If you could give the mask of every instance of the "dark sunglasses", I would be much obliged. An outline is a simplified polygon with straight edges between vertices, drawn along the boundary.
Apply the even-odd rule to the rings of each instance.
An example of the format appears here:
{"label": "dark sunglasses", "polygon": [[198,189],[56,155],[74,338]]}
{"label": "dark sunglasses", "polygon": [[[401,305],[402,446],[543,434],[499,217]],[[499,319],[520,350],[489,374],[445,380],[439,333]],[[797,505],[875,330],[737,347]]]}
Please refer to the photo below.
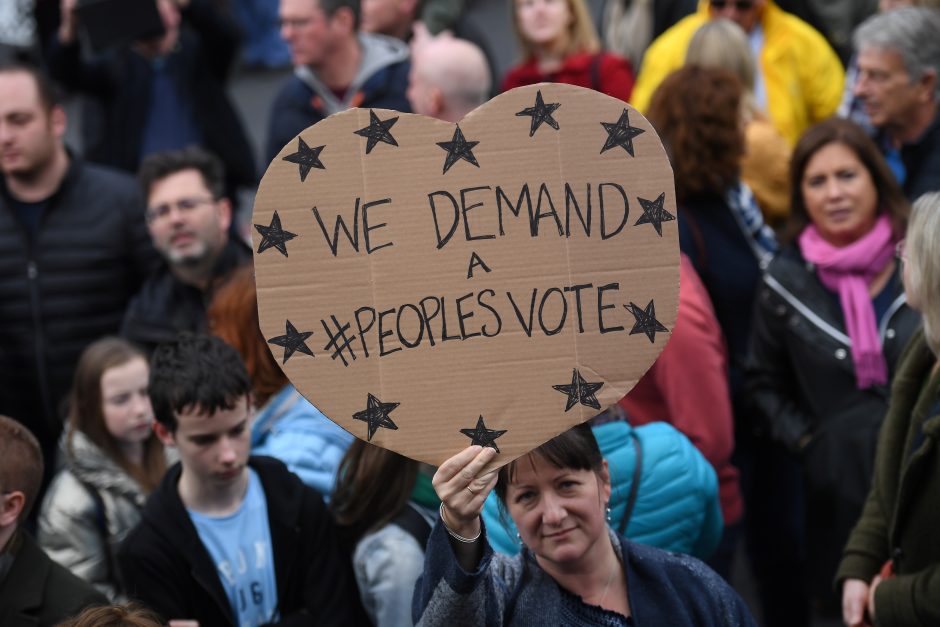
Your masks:
{"label": "dark sunglasses", "polygon": [[754,0],[710,0],[710,5],[714,8],[720,10],[724,9],[726,6],[731,5],[739,11],[746,11],[752,9],[755,3]]}

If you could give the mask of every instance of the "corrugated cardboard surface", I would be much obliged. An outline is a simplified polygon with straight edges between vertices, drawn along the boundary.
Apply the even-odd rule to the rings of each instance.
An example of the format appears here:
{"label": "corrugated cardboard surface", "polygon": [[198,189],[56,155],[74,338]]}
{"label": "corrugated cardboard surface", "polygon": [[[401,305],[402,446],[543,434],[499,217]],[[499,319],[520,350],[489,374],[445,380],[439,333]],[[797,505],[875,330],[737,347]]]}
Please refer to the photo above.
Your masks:
{"label": "corrugated cardboard surface", "polygon": [[[603,384],[595,395],[602,409],[623,397],[655,360],[670,334],[632,333],[638,319],[628,309],[631,302],[644,309],[653,301],[656,320],[671,331],[678,310],[678,233],[676,220],[661,222],[662,236],[650,223],[635,224],[644,215],[639,199],[653,200],[665,193],[664,207],[672,216],[677,216],[672,170],[656,132],[638,112],[618,100],[589,90],[550,83],[513,90],[483,105],[459,123],[479,168],[462,159],[443,173],[447,153],[437,142],[451,142],[456,125],[387,110],[373,110],[380,120],[399,118],[388,130],[399,146],[378,141],[367,155],[368,140],[354,132],[370,125],[370,109],[356,109],[330,117],[298,135],[318,153],[324,169],[311,168],[302,183],[299,166],[283,159],[298,151],[298,139],[286,146],[266,171],[255,202],[253,223],[270,226],[275,210],[283,229],[297,235],[286,243],[287,257],[272,246],[257,254],[262,236],[253,232],[261,330],[266,339],[285,335],[288,320],[299,332],[313,332],[305,342],[314,356],[295,351],[282,367],[298,389],[330,418],[361,439],[369,439],[367,423],[352,416],[367,409],[369,394],[381,402],[400,404],[386,414],[398,429],[378,427],[370,442],[435,465],[471,443],[461,429],[474,429],[481,415],[487,429],[506,430],[496,441],[503,464],[600,411],[581,403],[566,411],[568,396],[552,387],[571,384],[575,369],[586,382]],[[634,157],[619,145],[601,152],[609,135],[602,123],[617,123],[626,107],[631,125],[644,131],[632,140]],[[552,116],[560,128],[543,123],[531,137],[531,116],[516,114],[534,105],[539,90],[545,103],[560,103]],[[341,228],[335,257],[313,212],[314,206],[332,240],[338,214],[352,233],[358,227],[358,253]],[[429,195],[433,195],[441,233],[446,235],[455,219],[455,210],[443,193],[447,191],[460,205],[481,205],[458,213],[453,237],[440,247]],[[527,184],[534,213],[542,205],[534,236],[526,200],[516,218],[505,199],[516,205]],[[372,253],[365,252],[362,211],[354,218],[357,198],[361,204],[391,199],[367,209]],[[376,322],[361,338],[355,314],[361,308],[375,309]],[[566,194],[567,183],[586,220],[589,196],[591,206],[590,236]],[[442,341],[444,316],[448,336],[461,336],[456,300],[461,300],[465,334],[472,337]],[[606,239],[602,239],[599,189],[603,189]],[[491,271],[477,265],[468,279],[472,256],[475,252]],[[330,347],[337,323],[350,326]],[[548,202],[549,195],[564,233],[560,236]],[[271,345],[279,364],[286,351]],[[533,309],[531,336],[523,329]],[[369,309],[361,309],[360,320],[367,327]],[[628,216],[616,184],[626,192]],[[430,316],[443,298],[443,314]],[[499,228],[498,200],[502,201],[502,233]],[[581,296],[581,320],[577,314],[576,293]],[[385,355],[380,355],[379,321]],[[522,313],[523,325],[507,293]]]}

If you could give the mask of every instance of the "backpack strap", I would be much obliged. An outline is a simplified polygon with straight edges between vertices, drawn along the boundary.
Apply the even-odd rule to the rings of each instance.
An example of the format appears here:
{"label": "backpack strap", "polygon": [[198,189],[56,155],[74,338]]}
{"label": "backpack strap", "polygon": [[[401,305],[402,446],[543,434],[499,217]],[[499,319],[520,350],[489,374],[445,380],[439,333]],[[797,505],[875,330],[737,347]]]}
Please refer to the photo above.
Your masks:
{"label": "backpack strap", "polygon": [[633,512],[637,499],[639,486],[642,476],[642,472],[643,452],[641,443],[635,431],[631,430],[631,436],[636,454],[635,457],[635,463],[632,481],[624,514],[618,529],[620,535],[625,535],[627,527]]}
{"label": "backpack strap", "polygon": [[423,549],[425,549],[432,529],[427,520],[413,507],[407,503],[398,514],[393,518],[391,522],[399,526],[411,535]]}

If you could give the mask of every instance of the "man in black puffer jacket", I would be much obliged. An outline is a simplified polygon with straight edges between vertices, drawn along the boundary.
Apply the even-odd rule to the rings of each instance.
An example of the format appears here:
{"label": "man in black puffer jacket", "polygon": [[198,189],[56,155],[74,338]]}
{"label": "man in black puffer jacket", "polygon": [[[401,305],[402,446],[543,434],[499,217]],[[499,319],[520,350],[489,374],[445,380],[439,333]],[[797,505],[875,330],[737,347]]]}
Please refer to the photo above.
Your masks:
{"label": "man in black puffer jacket", "polygon": [[54,450],[63,424],[59,406],[70,385],[75,364],[86,345],[98,338],[118,331],[125,308],[157,258],[147,236],[142,200],[133,180],[117,172],[84,163],[66,150],[62,138],[67,121],[47,79],[29,66],[0,66],[0,248],[0,412],[24,423],[36,436],[48,461],[47,468],[55,469]]}

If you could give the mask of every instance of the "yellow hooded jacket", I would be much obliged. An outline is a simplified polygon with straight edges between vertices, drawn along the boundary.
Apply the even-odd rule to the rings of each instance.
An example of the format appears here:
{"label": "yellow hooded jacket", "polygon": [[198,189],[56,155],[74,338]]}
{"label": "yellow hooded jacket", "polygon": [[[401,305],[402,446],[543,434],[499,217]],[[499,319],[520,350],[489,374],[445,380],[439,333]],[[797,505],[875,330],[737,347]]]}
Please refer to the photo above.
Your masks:
{"label": "yellow hooded jacket", "polygon": [[[824,37],[809,25],[795,16],[783,11],[771,0],[767,0],[761,18],[765,41],[760,56],[760,65],[766,87],[768,112],[774,125],[792,146],[808,126],[834,115],[843,95],[844,71],[840,61]],[[709,2],[701,0],[697,12],[681,20],[655,40],[646,52],[630,102],[643,113],[648,109],[653,92],[668,74],[684,65],[688,45],[697,29],[709,19]]]}

